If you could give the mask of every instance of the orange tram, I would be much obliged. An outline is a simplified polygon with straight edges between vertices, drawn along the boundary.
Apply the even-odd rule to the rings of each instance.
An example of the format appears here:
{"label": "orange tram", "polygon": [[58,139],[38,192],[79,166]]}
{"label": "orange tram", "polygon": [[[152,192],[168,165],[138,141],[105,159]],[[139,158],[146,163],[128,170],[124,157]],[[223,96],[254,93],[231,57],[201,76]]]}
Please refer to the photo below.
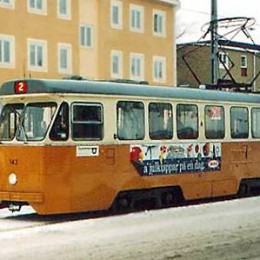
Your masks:
{"label": "orange tram", "polygon": [[170,206],[182,199],[189,200],[218,197],[238,194],[248,195],[260,189],[260,96],[256,94],[235,93],[221,91],[167,87],[146,86],[134,83],[76,80],[49,80],[29,79],[5,82],[0,89],[1,112],[0,125],[0,207],[8,207],[12,210],[17,210],[23,205],[31,205],[37,213],[43,215],[106,210],[112,208],[120,209],[131,208],[148,201],[157,206]]}

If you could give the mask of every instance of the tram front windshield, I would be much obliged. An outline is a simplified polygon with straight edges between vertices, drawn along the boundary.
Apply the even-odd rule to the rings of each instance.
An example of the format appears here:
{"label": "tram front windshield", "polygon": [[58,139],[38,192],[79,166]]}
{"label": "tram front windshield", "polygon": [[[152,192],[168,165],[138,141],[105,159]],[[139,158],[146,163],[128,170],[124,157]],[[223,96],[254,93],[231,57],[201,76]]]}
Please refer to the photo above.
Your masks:
{"label": "tram front windshield", "polygon": [[27,105],[16,103],[18,104],[7,104],[3,107],[0,119],[0,141],[12,141],[15,137],[20,141],[36,141],[43,140],[46,134],[56,110],[57,106],[54,102],[42,102],[40,103],[28,103]]}

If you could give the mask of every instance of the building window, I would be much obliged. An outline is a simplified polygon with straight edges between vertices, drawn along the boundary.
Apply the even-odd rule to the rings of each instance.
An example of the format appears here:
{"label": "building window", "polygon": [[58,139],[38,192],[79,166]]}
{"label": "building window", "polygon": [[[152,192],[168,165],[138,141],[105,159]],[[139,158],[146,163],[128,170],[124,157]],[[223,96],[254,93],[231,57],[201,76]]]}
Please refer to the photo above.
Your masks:
{"label": "building window", "polygon": [[28,0],[28,11],[32,13],[43,14],[47,14],[47,9],[46,0]]}
{"label": "building window", "polygon": [[70,74],[72,71],[72,67],[71,62],[72,64],[71,51],[71,45],[69,44],[65,44],[61,43],[59,44],[58,45],[58,69],[59,73]]}
{"label": "building window", "polygon": [[28,66],[29,69],[35,71],[47,71],[47,41],[39,40],[35,40],[30,39],[28,42]]}
{"label": "building window", "polygon": [[247,75],[247,56],[245,55],[241,55],[240,65],[241,69],[241,75],[242,77],[246,77]]}
{"label": "building window", "polygon": [[71,19],[71,0],[58,0],[58,7],[57,5],[58,13],[58,17],[62,19]]}
{"label": "building window", "polygon": [[220,52],[219,55],[219,67],[220,69],[224,69],[229,67],[229,61],[228,54],[224,52]]}
{"label": "building window", "polygon": [[153,80],[154,82],[163,83],[166,81],[166,58],[164,57],[155,56],[154,58],[153,56]]}
{"label": "building window", "polygon": [[80,28],[80,45],[86,47],[91,48],[89,47],[93,47],[93,27],[89,25],[81,25]]}
{"label": "building window", "polygon": [[144,8],[142,6],[136,5],[132,5],[131,3],[130,8],[130,29],[131,31],[143,33],[144,31]]}
{"label": "building window", "polygon": [[245,55],[241,55],[241,68],[247,68],[247,56]]}
{"label": "building window", "polygon": [[156,140],[167,139],[171,139],[173,136],[173,127],[172,106],[171,104],[163,103],[150,103],[149,106],[149,134],[150,138]]}
{"label": "building window", "polygon": [[0,7],[8,8],[12,8],[13,10],[14,6],[14,0],[0,0]]}
{"label": "building window", "polygon": [[220,139],[224,138],[225,134],[225,125],[224,108],[220,106],[205,106],[205,135],[207,139]]}
{"label": "building window", "polygon": [[122,77],[122,52],[120,51],[112,51],[111,54],[111,76],[112,78],[121,79]]}
{"label": "building window", "polygon": [[196,105],[184,104],[178,104],[177,107],[177,135],[179,139],[194,139],[198,138],[198,108]]}
{"label": "building window", "polygon": [[15,39],[13,36],[1,35],[0,36],[0,67],[3,68],[14,68],[15,64],[15,60],[14,62],[15,56]]}
{"label": "building window", "polygon": [[117,135],[118,139],[123,140],[139,140],[143,139],[145,134],[144,113],[144,104],[141,102],[123,101],[119,101],[117,104]]}
{"label": "building window", "polygon": [[130,56],[130,79],[135,80],[144,80],[144,55],[142,54],[131,53]]}
{"label": "building window", "polygon": [[120,1],[114,0],[112,1],[111,2],[111,27],[117,29],[122,29],[122,2]]}
{"label": "building window", "polygon": [[158,10],[154,10],[153,13],[153,31],[154,35],[159,36],[166,36],[166,13],[163,11]]}
{"label": "building window", "polygon": [[249,124],[248,109],[245,107],[232,107],[230,111],[230,115],[231,133],[231,137],[234,138],[248,138],[249,134]]}

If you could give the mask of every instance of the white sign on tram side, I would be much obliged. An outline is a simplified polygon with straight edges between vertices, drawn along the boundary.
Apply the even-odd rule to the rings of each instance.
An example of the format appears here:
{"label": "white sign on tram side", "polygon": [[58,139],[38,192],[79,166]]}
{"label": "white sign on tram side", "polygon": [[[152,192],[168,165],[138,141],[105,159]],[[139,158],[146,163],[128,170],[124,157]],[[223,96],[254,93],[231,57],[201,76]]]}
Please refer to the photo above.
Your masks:
{"label": "white sign on tram side", "polygon": [[76,149],[76,156],[79,157],[97,156],[99,156],[99,146],[77,146]]}

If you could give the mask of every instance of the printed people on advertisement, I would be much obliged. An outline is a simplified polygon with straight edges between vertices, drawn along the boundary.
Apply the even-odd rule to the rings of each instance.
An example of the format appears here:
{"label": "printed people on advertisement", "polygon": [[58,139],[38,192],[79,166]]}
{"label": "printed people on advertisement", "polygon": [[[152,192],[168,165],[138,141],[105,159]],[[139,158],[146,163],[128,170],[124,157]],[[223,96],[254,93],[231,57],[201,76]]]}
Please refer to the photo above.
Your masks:
{"label": "printed people on advertisement", "polygon": [[195,152],[198,159],[199,160],[201,160],[202,156],[200,151],[200,147],[197,143],[195,147]]}
{"label": "printed people on advertisement", "polygon": [[187,148],[187,157],[190,158],[194,158],[195,156],[193,148],[193,144],[190,144]]}
{"label": "printed people on advertisement", "polygon": [[160,153],[159,158],[161,165],[163,163],[163,159],[165,159],[167,154],[167,147],[164,145],[160,147]]}
{"label": "printed people on advertisement", "polygon": [[203,146],[203,155],[206,157],[208,157],[210,153],[210,144],[209,143],[205,143]]}

